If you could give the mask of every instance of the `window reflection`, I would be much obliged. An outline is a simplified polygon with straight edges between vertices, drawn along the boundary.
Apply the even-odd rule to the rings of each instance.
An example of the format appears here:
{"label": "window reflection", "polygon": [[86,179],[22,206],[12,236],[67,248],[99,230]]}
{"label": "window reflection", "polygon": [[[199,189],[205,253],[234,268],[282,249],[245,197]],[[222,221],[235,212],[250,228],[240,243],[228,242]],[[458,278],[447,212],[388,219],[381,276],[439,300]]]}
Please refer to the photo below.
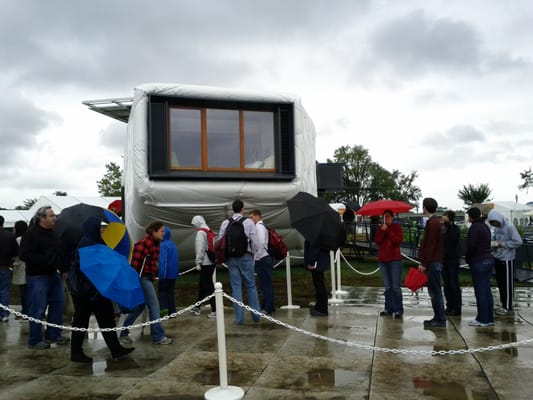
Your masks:
{"label": "window reflection", "polygon": [[171,168],[201,168],[202,164],[201,127],[201,111],[197,109],[170,109],[170,116],[171,131],[170,138],[170,164]]}
{"label": "window reflection", "polygon": [[235,110],[206,109],[207,148],[208,160],[208,168],[240,168],[240,149],[239,112]]}
{"label": "window reflection", "polygon": [[244,138],[245,150],[244,155],[246,168],[274,169],[274,122],[273,113],[269,112],[244,111]]}

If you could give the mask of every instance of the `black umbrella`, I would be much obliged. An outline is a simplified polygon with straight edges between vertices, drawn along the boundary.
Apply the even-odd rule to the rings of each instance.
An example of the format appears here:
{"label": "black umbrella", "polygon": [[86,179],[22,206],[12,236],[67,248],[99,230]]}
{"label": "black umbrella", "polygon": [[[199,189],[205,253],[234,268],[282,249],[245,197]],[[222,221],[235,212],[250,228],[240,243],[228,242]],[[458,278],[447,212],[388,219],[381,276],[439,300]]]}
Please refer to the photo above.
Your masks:
{"label": "black umbrella", "polygon": [[61,211],[57,218],[54,229],[60,238],[68,240],[76,241],[76,246],[83,233],[83,223],[90,217],[96,217],[104,221],[108,222],[104,209],[101,207],[82,203],[81,203],[65,208]]}
{"label": "black umbrella", "polygon": [[345,241],[346,237],[344,228],[337,212],[331,208],[327,202],[323,199],[315,197],[308,193],[304,192],[300,192],[296,195],[287,201],[292,226],[313,246],[328,250],[337,250]]}

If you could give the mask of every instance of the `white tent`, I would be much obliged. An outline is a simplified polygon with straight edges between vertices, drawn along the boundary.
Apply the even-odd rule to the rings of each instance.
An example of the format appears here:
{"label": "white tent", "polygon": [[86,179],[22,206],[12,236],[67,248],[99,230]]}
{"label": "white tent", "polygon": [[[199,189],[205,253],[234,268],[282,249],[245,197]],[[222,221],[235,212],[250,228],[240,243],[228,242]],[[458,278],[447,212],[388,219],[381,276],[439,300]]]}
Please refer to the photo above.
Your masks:
{"label": "white tent", "polygon": [[493,209],[499,212],[506,218],[511,222],[519,226],[523,226],[528,225],[530,220],[529,216],[533,214],[533,207],[528,205],[519,203],[512,201],[493,201],[495,202],[486,203],[481,205],[481,209],[484,214],[488,214],[491,209]]}

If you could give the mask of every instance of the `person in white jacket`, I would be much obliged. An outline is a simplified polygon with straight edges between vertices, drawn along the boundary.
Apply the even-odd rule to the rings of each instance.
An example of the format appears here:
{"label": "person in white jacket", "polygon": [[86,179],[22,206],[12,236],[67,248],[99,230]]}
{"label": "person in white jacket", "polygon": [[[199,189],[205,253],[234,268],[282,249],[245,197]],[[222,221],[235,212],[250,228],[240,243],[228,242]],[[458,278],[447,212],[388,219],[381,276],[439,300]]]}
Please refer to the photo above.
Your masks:
{"label": "person in white jacket", "polygon": [[[214,287],[213,276],[215,269],[215,263],[209,259],[207,254],[208,246],[208,240],[206,230],[209,230],[209,226],[206,223],[205,219],[199,215],[195,215],[190,223],[197,229],[195,240],[195,259],[196,269],[200,271],[200,276],[198,286],[198,296],[197,301],[201,300],[214,292]],[[208,316],[208,318],[216,318],[216,311],[215,298],[213,297],[208,301],[210,302],[211,312]],[[194,307],[191,312],[196,316],[200,315],[200,307]]]}
{"label": "person in white jacket", "polygon": [[498,315],[513,315],[514,273],[515,265],[516,249],[522,245],[522,239],[514,224],[505,219],[501,213],[495,210],[491,210],[488,215],[487,219],[490,225],[493,229],[491,245],[495,262],[495,273],[500,295],[501,307],[494,312]]}

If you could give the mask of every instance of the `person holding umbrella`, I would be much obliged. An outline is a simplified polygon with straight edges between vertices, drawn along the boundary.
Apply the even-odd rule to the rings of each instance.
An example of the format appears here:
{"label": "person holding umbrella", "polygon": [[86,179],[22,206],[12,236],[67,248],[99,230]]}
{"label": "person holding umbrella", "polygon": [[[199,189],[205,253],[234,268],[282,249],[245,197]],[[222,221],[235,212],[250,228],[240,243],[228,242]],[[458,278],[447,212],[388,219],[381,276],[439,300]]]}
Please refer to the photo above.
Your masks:
{"label": "person holding umbrella", "polygon": [[[67,285],[71,294],[74,306],[74,312],[72,326],[79,328],[88,328],[91,314],[94,314],[100,328],[115,328],[114,309],[112,302],[107,298],[102,296],[81,270],[78,250],[75,250],[72,257],[72,263],[67,280]],[[101,220],[95,217],[89,217],[82,228],[84,228],[83,235],[78,245],[79,249],[98,244],[105,244],[101,237]],[[92,359],[83,352],[83,343],[86,333],[81,331],[72,331],[71,338],[71,361],[83,363],[91,363]],[[119,359],[135,350],[134,347],[126,348],[121,346],[118,340],[116,333],[111,331],[103,331],[102,336],[112,354],[113,359]]]}
{"label": "person holding umbrella", "polygon": [[385,210],[383,214],[383,223],[377,228],[374,238],[374,242],[379,246],[378,255],[378,260],[385,289],[385,310],[379,313],[383,316],[403,317],[403,303],[401,285],[401,275],[403,268],[402,257],[400,247],[403,240],[403,234],[401,226],[393,221],[393,212],[390,210]]}
{"label": "person holding umbrella", "polygon": [[330,260],[329,251],[323,249],[317,246],[313,246],[307,239],[304,244],[304,264],[311,273],[314,287],[315,289],[315,306],[309,310],[312,317],[328,317],[328,302],[326,286],[325,285],[324,272],[330,269]]}
{"label": "person holding umbrella", "polygon": [[[164,224],[158,220],[149,224],[146,229],[146,236],[135,244],[131,264],[134,269],[138,272],[141,279],[141,285],[149,312],[150,321],[158,320],[160,317],[160,307],[153,282],[158,275],[158,264],[160,249],[160,243],[163,239],[164,233]],[[168,345],[172,343],[172,339],[165,336],[165,332],[160,322],[149,325],[153,344],[162,345]],[[123,324],[124,327],[129,326],[134,323],[144,309],[144,307],[136,307],[126,318]],[[121,332],[119,340],[123,345],[131,345],[132,341],[129,336],[129,331],[126,329]]]}

